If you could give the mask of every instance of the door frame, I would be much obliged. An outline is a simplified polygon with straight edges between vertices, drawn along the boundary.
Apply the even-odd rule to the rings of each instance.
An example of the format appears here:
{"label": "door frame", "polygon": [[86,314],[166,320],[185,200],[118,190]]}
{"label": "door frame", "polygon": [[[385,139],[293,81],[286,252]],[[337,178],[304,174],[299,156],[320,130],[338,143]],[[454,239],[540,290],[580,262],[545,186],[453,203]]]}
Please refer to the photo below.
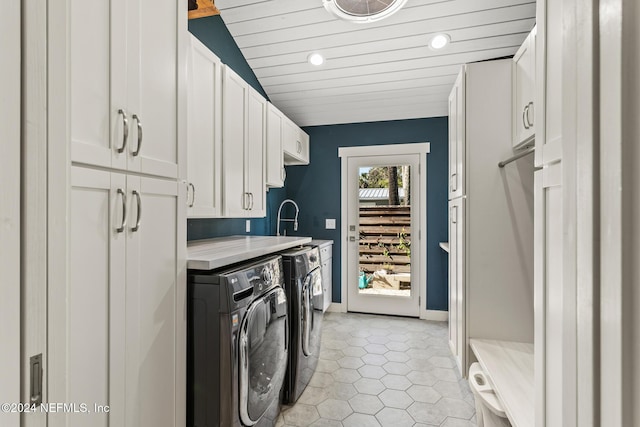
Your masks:
{"label": "door frame", "polygon": [[[0,134],[6,137],[7,142],[3,144],[3,153],[0,157],[0,174],[2,182],[11,184],[0,186],[1,200],[10,202],[0,204],[0,216],[4,225],[0,228],[0,241],[2,245],[0,252],[0,272],[3,284],[0,302],[0,310],[3,322],[0,326],[0,340],[4,349],[0,354],[0,402],[21,402],[20,398],[21,316],[21,243],[20,239],[21,229],[21,75],[21,2],[2,2],[0,9],[0,26],[2,34],[0,38],[0,46],[5,62],[0,80],[0,91],[3,101],[0,107]],[[20,413],[0,413],[3,426],[16,427],[20,425]]]}
{"label": "door frame", "polygon": [[[341,159],[341,268],[341,311],[346,313],[348,298],[347,280],[348,222],[348,214],[346,210],[348,199],[347,180],[348,158],[355,157],[401,155],[419,155],[419,170],[418,179],[422,188],[427,189],[427,167],[426,156],[430,151],[430,143],[426,142],[419,143],[407,143],[383,145],[343,147],[338,147],[338,155]],[[419,225],[420,233],[418,237],[418,242],[420,257],[418,261],[419,276],[423,282],[424,286],[418,286],[419,310],[419,319],[428,319],[427,302],[427,250],[426,246],[427,238],[426,190],[420,195],[419,210]]]}

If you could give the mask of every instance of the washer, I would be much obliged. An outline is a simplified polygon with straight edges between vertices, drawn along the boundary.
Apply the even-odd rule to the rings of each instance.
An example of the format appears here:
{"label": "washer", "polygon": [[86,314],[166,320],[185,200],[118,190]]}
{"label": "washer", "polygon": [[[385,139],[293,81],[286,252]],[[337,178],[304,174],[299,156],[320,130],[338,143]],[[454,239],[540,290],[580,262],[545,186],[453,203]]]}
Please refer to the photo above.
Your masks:
{"label": "washer", "polygon": [[288,357],[288,318],[287,299],[283,289],[282,258],[277,256],[223,270],[210,272],[190,271],[188,283],[187,390],[187,427],[241,426],[274,426],[279,410],[279,397],[285,376]]}
{"label": "washer", "polygon": [[283,403],[292,403],[296,402],[306,387],[314,373],[318,362],[321,340],[321,333],[323,314],[323,289],[321,275],[319,251],[317,247],[306,246],[281,253],[283,261],[286,294],[288,298],[291,328],[290,341],[289,362],[283,390]]}

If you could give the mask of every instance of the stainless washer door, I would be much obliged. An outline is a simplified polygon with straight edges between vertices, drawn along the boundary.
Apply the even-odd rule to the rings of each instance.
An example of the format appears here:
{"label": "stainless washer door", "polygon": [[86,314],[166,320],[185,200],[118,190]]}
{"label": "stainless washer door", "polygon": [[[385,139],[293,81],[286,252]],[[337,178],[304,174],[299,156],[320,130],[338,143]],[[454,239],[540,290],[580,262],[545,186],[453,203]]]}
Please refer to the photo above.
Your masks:
{"label": "stainless washer door", "polygon": [[239,377],[240,405],[240,416],[243,424],[249,426],[256,424],[272,403],[279,398],[279,394],[286,372],[288,349],[288,335],[287,301],[285,293],[281,287],[277,287],[252,303],[249,307],[242,322],[239,339],[240,361]]}

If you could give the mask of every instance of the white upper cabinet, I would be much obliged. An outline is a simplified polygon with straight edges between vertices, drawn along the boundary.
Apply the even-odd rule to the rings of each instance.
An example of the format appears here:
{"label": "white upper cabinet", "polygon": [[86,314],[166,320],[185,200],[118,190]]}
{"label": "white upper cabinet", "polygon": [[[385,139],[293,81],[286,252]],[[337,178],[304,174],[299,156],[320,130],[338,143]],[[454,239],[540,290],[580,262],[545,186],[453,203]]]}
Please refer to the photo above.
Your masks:
{"label": "white upper cabinet", "polygon": [[249,199],[248,216],[255,217],[264,217],[266,214],[266,198],[264,168],[264,152],[266,133],[267,101],[254,88],[249,87],[247,107],[247,137],[245,143],[245,190],[249,195]]}
{"label": "white upper cabinet", "polygon": [[537,134],[535,141],[535,165],[539,167],[561,161],[562,157],[562,138],[563,124],[562,120],[563,92],[563,45],[564,23],[562,19],[563,15],[563,3],[544,0],[540,0],[536,4],[537,11],[536,58],[536,71],[535,100],[536,104],[535,119]]}
{"label": "white upper cabinet", "polygon": [[292,121],[285,116],[283,134],[284,165],[305,165],[309,164],[309,136]]}
{"label": "white upper cabinet", "polygon": [[77,163],[119,169],[172,178],[178,177],[178,119],[179,91],[178,82],[180,43],[179,21],[183,7],[174,2],[165,2],[161,6],[150,0],[137,0],[133,2],[112,0],[101,2],[70,2],[67,17],[69,23],[66,77],[69,85],[70,105],[70,118],[71,160]]}
{"label": "white upper cabinet", "polygon": [[464,195],[464,174],[465,152],[465,68],[463,67],[458,76],[449,97],[449,200]]}
{"label": "white upper cabinet", "polygon": [[535,50],[536,28],[534,28],[525,40],[513,58],[513,107],[512,118],[513,144],[514,148],[520,148],[532,142],[535,136],[534,100],[536,79],[535,78]]}
{"label": "white upper cabinet", "polygon": [[266,101],[226,65],[223,69],[223,95],[222,182],[223,216],[228,217],[261,217],[265,215],[265,193],[263,161],[265,135],[264,130],[266,115]]}
{"label": "white upper cabinet", "polygon": [[283,161],[283,136],[285,116],[272,104],[268,103],[267,109],[266,128],[265,172],[265,183],[267,187],[275,187],[279,188],[284,186],[285,172]]}
{"label": "white upper cabinet", "polygon": [[188,112],[187,116],[188,128],[188,168],[187,172],[188,180],[188,217],[193,218],[216,217],[221,215],[221,202],[222,108],[222,63],[213,53],[194,36],[191,36],[191,46],[189,54],[188,71]]}

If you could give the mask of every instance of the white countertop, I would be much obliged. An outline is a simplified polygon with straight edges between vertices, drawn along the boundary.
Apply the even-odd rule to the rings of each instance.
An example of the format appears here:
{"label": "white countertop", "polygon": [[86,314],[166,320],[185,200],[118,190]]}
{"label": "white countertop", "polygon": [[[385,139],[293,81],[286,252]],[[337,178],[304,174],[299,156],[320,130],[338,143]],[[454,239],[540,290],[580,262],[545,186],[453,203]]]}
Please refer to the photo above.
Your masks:
{"label": "white countertop", "polygon": [[328,245],[333,245],[335,241],[331,240],[313,239],[311,242],[312,245],[317,245],[315,246],[322,247]]}
{"label": "white countertop", "polygon": [[439,244],[440,248],[442,248],[445,252],[449,253],[450,251],[450,247],[449,242],[440,242]]}
{"label": "white countertop", "polygon": [[491,340],[471,339],[470,345],[485,373],[490,379],[511,423],[515,427],[534,427],[534,344]]}
{"label": "white countertop", "polygon": [[187,269],[210,270],[294,247],[312,242],[310,237],[272,236],[229,236],[219,238],[191,241],[187,244]]}

